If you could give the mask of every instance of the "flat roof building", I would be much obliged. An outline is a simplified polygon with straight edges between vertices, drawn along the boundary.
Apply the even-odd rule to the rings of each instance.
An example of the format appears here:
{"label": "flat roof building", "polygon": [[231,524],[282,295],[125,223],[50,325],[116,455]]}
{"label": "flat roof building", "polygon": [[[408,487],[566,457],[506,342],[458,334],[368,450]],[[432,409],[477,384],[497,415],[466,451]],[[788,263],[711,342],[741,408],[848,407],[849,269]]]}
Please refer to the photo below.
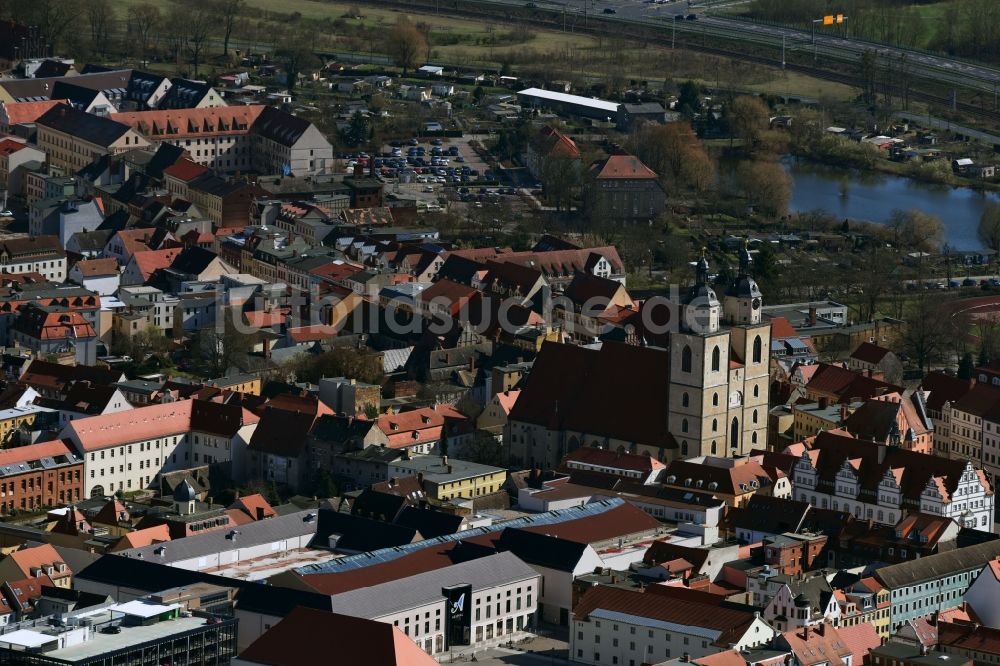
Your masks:
{"label": "flat roof building", "polygon": [[523,106],[548,108],[561,113],[604,120],[617,121],[620,105],[616,102],[551,91],[538,88],[529,88],[516,93]]}

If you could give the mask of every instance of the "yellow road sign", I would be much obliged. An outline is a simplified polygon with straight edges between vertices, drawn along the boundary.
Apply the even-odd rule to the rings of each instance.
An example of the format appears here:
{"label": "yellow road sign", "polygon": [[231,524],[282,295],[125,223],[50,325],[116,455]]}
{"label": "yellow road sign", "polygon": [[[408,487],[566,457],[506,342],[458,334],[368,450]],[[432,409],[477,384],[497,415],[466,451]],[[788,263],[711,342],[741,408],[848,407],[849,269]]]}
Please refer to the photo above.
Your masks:
{"label": "yellow road sign", "polygon": [[832,25],[834,22],[834,16],[832,15],[824,15],[822,24],[825,25]]}

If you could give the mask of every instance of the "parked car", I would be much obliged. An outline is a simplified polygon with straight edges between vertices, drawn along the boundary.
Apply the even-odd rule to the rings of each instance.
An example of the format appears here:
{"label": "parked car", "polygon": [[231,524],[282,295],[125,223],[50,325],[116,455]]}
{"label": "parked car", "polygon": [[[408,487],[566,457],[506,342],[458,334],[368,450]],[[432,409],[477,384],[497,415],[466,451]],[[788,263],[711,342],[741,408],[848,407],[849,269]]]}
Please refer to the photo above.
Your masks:
{"label": "parked car", "polygon": [[610,7],[606,7],[603,9],[603,13],[608,14],[615,14],[617,13],[615,8]]}
{"label": "parked car", "polygon": [[971,278],[966,278],[962,283],[963,288],[964,287],[973,287],[977,284],[975,280]]}
{"label": "parked car", "polygon": [[693,21],[697,20],[697,15],[692,13],[687,15],[685,18],[689,21]]}

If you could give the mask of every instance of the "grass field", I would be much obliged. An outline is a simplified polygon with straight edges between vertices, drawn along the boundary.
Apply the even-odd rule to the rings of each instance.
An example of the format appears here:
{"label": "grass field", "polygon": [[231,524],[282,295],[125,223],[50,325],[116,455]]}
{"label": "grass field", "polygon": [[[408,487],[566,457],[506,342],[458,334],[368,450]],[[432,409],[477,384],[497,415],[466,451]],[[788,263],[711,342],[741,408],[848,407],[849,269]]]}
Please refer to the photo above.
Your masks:
{"label": "grass field", "polygon": [[[728,75],[732,78],[728,85],[759,92],[838,100],[852,99],[857,92],[848,87],[797,74],[756,66],[720,64],[719,60],[687,52],[644,46],[637,47],[578,34],[541,30],[502,22],[490,23],[442,14],[404,12],[360,2],[319,2],[315,0],[245,0],[250,11],[247,20],[254,25],[255,38],[250,43],[238,29],[233,38],[233,48],[253,49],[280,31],[299,24],[303,33],[317,34],[317,47],[332,51],[379,52],[381,44],[361,39],[357,35],[382,34],[405,13],[413,22],[429,26],[431,61],[446,64],[462,64],[494,69],[507,60],[516,68],[539,68],[571,78],[645,80],[654,84],[670,77],[676,80],[695,79],[710,85],[727,84],[719,78]],[[113,0],[120,19],[124,19],[135,0]],[[173,0],[146,0],[167,13],[174,6]],[[359,8],[362,14],[360,19],[345,18],[351,8]]]}

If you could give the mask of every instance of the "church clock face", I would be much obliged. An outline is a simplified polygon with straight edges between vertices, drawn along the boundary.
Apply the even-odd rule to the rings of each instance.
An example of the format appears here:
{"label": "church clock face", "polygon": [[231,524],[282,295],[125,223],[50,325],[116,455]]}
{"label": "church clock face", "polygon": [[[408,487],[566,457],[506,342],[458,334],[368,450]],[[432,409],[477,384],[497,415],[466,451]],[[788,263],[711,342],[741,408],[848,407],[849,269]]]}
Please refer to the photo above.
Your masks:
{"label": "church clock face", "polygon": [[757,310],[760,308],[761,304],[761,299],[759,298],[754,298],[751,303],[751,306],[753,310]]}

